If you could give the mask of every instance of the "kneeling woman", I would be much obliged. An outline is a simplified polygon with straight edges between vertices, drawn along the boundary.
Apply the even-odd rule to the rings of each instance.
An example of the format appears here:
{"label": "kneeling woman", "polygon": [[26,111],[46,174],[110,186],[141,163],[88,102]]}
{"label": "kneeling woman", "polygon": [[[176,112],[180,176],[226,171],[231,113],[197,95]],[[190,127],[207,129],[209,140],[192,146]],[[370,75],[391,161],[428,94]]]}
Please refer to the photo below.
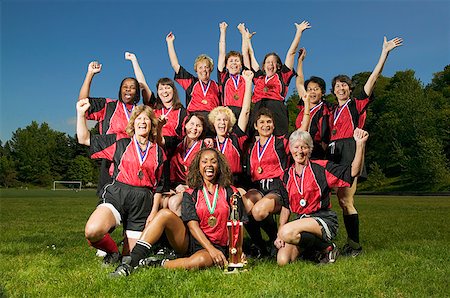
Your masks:
{"label": "kneeling woman", "polygon": [[128,237],[130,248],[132,248],[143,231],[147,217],[151,212],[157,213],[159,203],[153,201],[153,193],[157,188],[165,158],[162,148],[156,144],[157,132],[157,120],[151,108],[147,106],[139,106],[134,109],[129,120],[126,130],[130,138],[119,138],[116,134],[91,136],[86,123],[85,113],[90,108],[89,99],[80,99],[77,104],[77,135],[79,143],[90,146],[91,158],[102,158],[112,161],[114,165],[113,182],[104,186],[99,204],[96,209],[91,215],[85,227],[85,235],[90,244],[94,247],[102,250],[113,256],[116,261],[119,257],[117,245],[108,233],[123,221],[124,229]]}
{"label": "kneeling woman", "polygon": [[[137,244],[131,253],[131,260],[118,266],[112,276],[128,275],[141,264],[149,265],[149,262],[141,261],[153,253],[152,246],[161,236],[164,231],[170,243],[178,254],[185,257],[171,260],[163,258],[162,260],[154,259],[151,265],[162,266],[166,268],[175,268],[194,269],[210,267],[214,265],[223,266],[227,263],[228,243],[227,221],[231,212],[230,199],[237,190],[231,184],[231,171],[223,155],[213,148],[205,148],[198,153],[190,166],[187,180],[189,188],[183,195],[181,219],[168,209],[163,209],[158,212],[155,218],[146,228]],[[241,200],[238,200],[238,209],[242,221],[246,221],[246,214]]]}
{"label": "kneeling woman", "polygon": [[[275,244],[278,249],[277,261],[279,265],[285,265],[297,259],[301,252],[308,250],[322,252],[320,263],[334,263],[338,253],[336,246],[331,242],[337,233],[338,223],[336,213],[331,210],[330,195],[332,187],[349,187],[354,177],[359,176],[363,164],[365,145],[369,135],[366,131],[356,128],[353,135],[356,145],[356,153],[351,165],[345,164],[341,165],[325,160],[317,160],[311,161],[310,157],[313,149],[313,141],[309,133],[304,131],[296,131],[290,136],[289,143],[290,150],[295,163],[285,172],[283,180],[286,190],[282,192],[283,204],[280,216],[280,224],[277,238]],[[288,223],[290,212],[295,213],[297,219]]]}

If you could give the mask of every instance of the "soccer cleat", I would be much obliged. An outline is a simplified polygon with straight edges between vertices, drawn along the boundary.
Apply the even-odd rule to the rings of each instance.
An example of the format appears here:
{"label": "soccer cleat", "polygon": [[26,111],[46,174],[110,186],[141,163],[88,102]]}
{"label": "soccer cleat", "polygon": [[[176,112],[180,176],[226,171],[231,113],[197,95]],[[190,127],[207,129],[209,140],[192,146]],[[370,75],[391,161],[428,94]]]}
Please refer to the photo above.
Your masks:
{"label": "soccer cleat", "polygon": [[357,248],[355,248],[348,244],[345,244],[343,248],[342,249],[342,255],[345,256],[351,257],[355,257],[359,256],[362,252],[362,247],[360,246]]}
{"label": "soccer cleat", "polygon": [[120,262],[121,258],[121,257],[120,253],[116,252],[114,253],[110,253],[106,254],[106,255],[103,259],[103,265],[107,266],[108,265],[113,265]]}
{"label": "soccer cleat", "polygon": [[132,266],[126,263],[122,263],[116,268],[114,272],[110,273],[110,277],[114,278],[123,276],[125,277],[130,275],[133,271],[134,270]]}
{"label": "soccer cleat", "polygon": [[319,262],[320,265],[335,263],[337,258],[339,254],[339,251],[337,247],[333,242],[329,247],[328,247],[326,252],[322,254],[322,256]]}

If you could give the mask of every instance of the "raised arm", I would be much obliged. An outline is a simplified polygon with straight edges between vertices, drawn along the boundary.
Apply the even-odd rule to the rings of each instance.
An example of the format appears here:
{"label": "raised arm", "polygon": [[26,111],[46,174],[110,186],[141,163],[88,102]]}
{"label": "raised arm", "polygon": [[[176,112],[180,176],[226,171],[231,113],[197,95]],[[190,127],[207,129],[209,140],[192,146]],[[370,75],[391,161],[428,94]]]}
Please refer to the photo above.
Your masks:
{"label": "raised arm", "polygon": [[401,38],[397,37],[388,41],[386,37],[384,37],[384,40],[381,54],[378,62],[373,71],[369,77],[365,85],[364,86],[364,91],[369,97],[372,93],[376,82],[383,69],[384,65],[386,61],[390,51],[397,47],[402,45],[403,40]]}
{"label": "raised arm", "polygon": [[87,124],[86,116],[85,115],[90,106],[89,100],[88,98],[84,98],[79,100],[76,105],[77,113],[77,133],[78,143],[84,145],[90,146],[90,133]]}
{"label": "raised arm", "polygon": [[245,132],[248,124],[250,112],[251,103],[252,91],[252,80],[254,76],[254,73],[250,70],[247,70],[243,71],[242,76],[244,78],[245,82],[245,91],[244,96],[243,103],[239,117],[238,121],[238,125],[241,130]]}
{"label": "raised arm", "polygon": [[94,76],[96,74],[101,72],[102,64],[100,64],[96,61],[93,61],[89,63],[87,72],[83,83],[79,93],[79,97],[78,100],[80,100],[89,97],[91,83]]}
{"label": "raised arm", "polygon": [[299,51],[297,68],[296,73],[297,71],[296,83],[296,87],[298,94],[300,98],[304,97],[306,94],[306,90],[304,85],[305,79],[304,81],[303,64],[304,59],[306,56],[306,49],[302,47]]}
{"label": "raised arm", "polygon": [[217,65],[219,71],[222,72],[224,69],[226,65],[226,60],[225,62],[226,54],[226,30],[228,26],[229,25],[225,22],[221,22],[219,25],[220,30],[219,47],[219,53]]}
{"label": "raised arm", "polygon": [[303,97],[300,97],[302,101],[303,99],[304,105],[304,109],[303,116],[302,120],[301,125],[298,129],[298,130],[303,131],[308,131],[309,129],[310,122],[311,118],[310,113],[310,100],[309,95],[307,92]]}
{"label": "raised arm", "polygon": [[174,44],[175,37],[173,33],[171,31],[166,37],[166,39],[168,50],[169,57],[171,65],[177,75],[180,69],[180,65],[175,51]]}
{"label": "raised arm", "polygon": [[309,23],[310,22],[304,21],[299,24],[295,23],[296,29],[296,33],[288,51],[286,55],[285,61],[285,65],[290,69],[293,69],[295,57],[297,50],[298,45],[299,45],[302,33],[305,30],[311,28],[311,27]]}
{"label": "raised arm", "polygon": [[354,158],[351,165],[351,173],[352,177],[354,177],[359,176],[363,168],[364,161],[365,147],[367,140],[369,135],[368,132],[357,127],[354,131],[353,137],[356,142],[356,150]]}
{"label": "raised arm", "polygon": [[244,67],[248,69],[251,69],[251,63],[249,54],[248,49],[248,45],[246,36],[247,32],[246,31],[245,25],[244,23],[240,23],[237,27],[238,30],[241,34],[242,45],[241,46],[241,51],[243,56],[243,60],[242,62]]}
{"label": "raised arm", "polygon": [[136,57],[135,54],[129,52],[125,52],[125,59],[131,61],[134,72],[136,78],[139,83],[143,98],[144,104],[148,104],[152,93],[145,79],[145,77]]}

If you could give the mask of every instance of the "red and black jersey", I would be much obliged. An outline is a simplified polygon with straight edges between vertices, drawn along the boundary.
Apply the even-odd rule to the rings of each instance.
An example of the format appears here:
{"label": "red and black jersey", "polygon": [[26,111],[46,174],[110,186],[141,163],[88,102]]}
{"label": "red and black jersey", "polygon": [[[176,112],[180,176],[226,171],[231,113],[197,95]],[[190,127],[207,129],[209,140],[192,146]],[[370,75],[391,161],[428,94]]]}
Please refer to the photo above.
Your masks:
{"label": "red and black jersey", "polygon": [[133,104],[126,104],[120,101],[107,98],[95,98],[89,97],[90,108],[88,110],[86,116],[86,120],[94,120],[99,121],[99,134],[116,134],[120,137],[128,137],[125,131],[127,125],[132,111],[135,105]]}
{"label": "red and black jersey", "polygon": [[347,102],[340,107],[336,104],[332,109],[330,115],[330,119],[331,141],[348,138],[353,138],[353,133],[356,128],[364,128],[366,117],[366,112],[368,105],[371,101],[373,97],[369,97],[364,92],[359,98],[355,98],[347,100]]}
{"label": "red and black jersey", "polygon": [[238,125],[234,125],[232,132],[228,134],[224,142],[220,143],[216,137],[214,141],[214,147],[222,153],[223,153],[228,163],[233,174],[238,174],[242,172],[242,156],[243,148],[244,144],[248,137],[239,127]]}
{"label": "red and black jersey", "polygon": [[156,144],[149,142],[146,151],[142,152],[135,138],[123,138],[119,139],[114,133],[109,135],[92,135],[90,141],[90,150],[91,158],[101,158],[109,160],[113,162],[114,168],[112,178],[118,181],[133,186],[149,188],[159,193],[159,190],[157,187],[161,177],[162,171],[162,165],[166,158],[163,149]]}
{"label": "red and black jersey", "polygon": [[254,142],[250,147],[247,162],[247,169],[253,182],[264,179],[277,178],[282,178],[284,171],[287,167],[289,150],[288,144],[288,140],[282,136],[277,137],[272,135],[262,147],[258,141]]}
{"label": "red and black jersey", "polygon": [[187,148],[185,140],[179,143],[173,154],[171,158],[170,165],[170,181],[173,183],[181,183],[186,184],[186,180],[188,172],[188,169],[195,156],[204,146],[203,140],[199,140],[194,143],[190,148]]}
{"label": "red and black jersey", "polygon": [[280,69],[277,73],[271,77],[267,77],[261,69],[255,72],[254,79],[253,77],[254,89],[252,99],[253,104],[263,99],[270,99],[280,101],[284,101],[286,96],[288,92],[288,88],[290,81],[295,75],[294,70],[290,69],[285,65]]}
{"label": "red and black jersey", "polygon": [[178,109],[169,108],[169,109],[164,108],[158,109],[154,109],[155,116],[159,118],[162,115],[166,116],[167,122],[162,129],[162,133],[164,137],[170,136],[171,137],[176,137],[181,140],[183,134],[182,131],[184,120],[186,116],[186,108],[182,107]]}
{"label": "red and black jersey", "polygon": [[351,170],[351,166],[338,164],[325,160],[310,161],[303,169],[301,176],[296,172],[294,164],[286,170],[283,177],[283,181],[285,188],[281,194],[283,201],[283,206],[290,209],[293,212],[300,215],[316,213],[317,211],[331,208],[330,195],[331,189],[335,187],[348,187],[352,184]]}
{"label": "red and black jersey", "polygon": [[[330,111],[327,104],[321,102],[310,109],[310,125],[308,131],[312,137],[314,142],[314,146],[321,146],[322,141],[327,144],[330,142],[330,132],[329,123]],[[296,120],[296,129],[300,128],[303,119],[304,113],[304,106],[298,106],[299,110],[299,113]]]}
{"label": "red and black jersey", "polygon": [[[189,189],[184,192],[181,208],[181,216],[183,221],[186,222],[193,220],[198,221],[201,229],[210,242],[217,245],[224,246],[228,246],[228,237],[227,222],[230,216],[231,207],[230,204],[230,199],[233,193],[238,192],[236,188],[232,186],[224,188],[217,185],[218,189],[218,194],[216,206],[212,214],[210,212],[205,200],[208,199],[212,207],[214,195],[207,192],[207,199],[202,188],[193,189]],[[242,200],[238,200],[238,210],[241,222],[247,222],[248,220]],[[216,217],[216,224],[211,227],[208,223],[208,219],[212,216]]]}
{"label": "red and black jersey", "polygon": [[180,67],[179,72],[174,75],[174,80],[179,83],[186,92],[186,101],[187,109],[188,113],[197,112],[199,111],[208,112],[220,105],[219,96],[219,89],[218,85],[215,81],[211,80],[206,84],[200,82],[198,78],[194,76],[186,70],[181,66]]}
{"label": "red and black jersey", "polygon": [[218,81],[221,99],[222,105],[227,106],[242,107],[245,93],[245,80],[240,74],[236,75],[231,75],[224,67],[224,71],[217,70],[218,74]]}

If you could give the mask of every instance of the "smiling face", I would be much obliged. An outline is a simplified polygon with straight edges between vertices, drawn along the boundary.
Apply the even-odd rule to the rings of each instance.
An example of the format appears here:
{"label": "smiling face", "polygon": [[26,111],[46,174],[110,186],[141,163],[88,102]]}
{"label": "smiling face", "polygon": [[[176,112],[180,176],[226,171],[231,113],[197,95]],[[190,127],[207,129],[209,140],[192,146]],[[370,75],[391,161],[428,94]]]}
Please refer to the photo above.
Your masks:
{"label": "smiling face", "polygon": [[200,173],[204,180],[209,182],[214,183],[219,170],[219,163],[218,158],[216,152],[215,152],[211,150],[206,150],[202,152],[199,162],[199,169]]}
{"label": "smiling face", "polygon": [[233,55],[228,58],[226,62],[226,67],[229,73],[233,75],[236,75],[240,73],[242,69],[242,62],[240,57],[239,56],[235,56]]}
{"label": "smiling face", "polygon": [[277,71],[278,70],[278,66],[277,64],[278,60],[277,56],[273,55],[268,55],[270,56],[267,56],[264,62],[263,69],[267,76],[270,77],[274,75]]}
{"label": "smiling face", "polygon": [[174,92],[173,88],[170,85],[160,84],[159,83],[157,93],[158,91],[158,96],[161,100],[161,101],[165,106],[168,105],[170,106],[173,102],[173,96]]}
{"label": "smiling face", "polygon": [[152,127],[152,123],[150,117],[148,116],[146,112],[143,112],[137,116],[134,122],[134,127],[135,135],[144,137],[148,137]]}
{"label": "smiling face", "polygon": [[337,80],[334,86],[334,87],[333,91],[336,97],[339,101],[345,101],[349,99],[351,94],[351,90],[349,85],[345,82],[344,82]]}
{"label": "smiling face", "polygon": [[198,61],[196,65],[196,69],[195,70],[197,74],[199,80],[205,82],[205,83],[209,81],[211,72],[212,70],[209,62],[207,59],[203,59],[199,61]]}
{"label": "smiling face", "polygon": [[306,89],[307,93],[309,96],[310,103],[316,105],[320,102],[323,96],[323,93],[321,88],[320,85],[315,82],[311,82],[313,81],[309,82]]}
{"label": "smiling face", "polygon": [[227,114],[222,112],[219,112],[215,118],[215,120],[213,124],[217,135],[220,136],[224,136],[227,134],[229,127],[230,120]]}
{"label": "smiling face", "polygon": [[308,145],[304,140],[298,139],[289,145],[291,153],[295,163],[297,164],[306,165],[309,159],[311,153],[311,149]]}
{"label": "smiling face", "polygon": [[255,128],[258,132],[261,137],[270,137],[272,134],[274,130],[274,123],[272,118],[268,116],[264,115],[261,115],[258,119],[255,124]]}
{"label": "smiling face", "polygon": [[190,120],[185,124],[186,137],[187,137],[192,140],[197,140],[201,135],[203,131],[203,124],[201,120],[197,117],[196,116],[192,116]]}
{"label": "smiling face", "polygon": [[124,103],[128,104],[132,104],[134,101],[138,92],[139,92],[139,86],[137,86],[135,81],[131,79],[126,79],[122,84],[120,92],[121,92],[121,97]]}

